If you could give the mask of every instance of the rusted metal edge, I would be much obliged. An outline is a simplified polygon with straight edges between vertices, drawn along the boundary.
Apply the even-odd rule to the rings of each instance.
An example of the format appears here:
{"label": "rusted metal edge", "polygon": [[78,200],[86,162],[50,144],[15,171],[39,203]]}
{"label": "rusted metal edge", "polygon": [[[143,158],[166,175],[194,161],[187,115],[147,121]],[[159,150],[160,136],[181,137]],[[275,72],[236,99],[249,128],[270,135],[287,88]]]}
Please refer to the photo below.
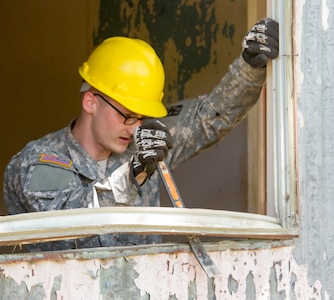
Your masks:
{"label": "rusted metal edge", "polygon": [[[104,247],[85,249],[77,249],[58,251],[52,251],[28,253],[0,254],[0,263],[6,262],[35,261],[33,262],[40,261],[50,260],[54,261],[73,260],[106,259],[122,257],[127,257],[141,255],[148,255],[164,253],[173,254],[183,253],[191,251],[188,242],[182,243],[169,243],[145,245],[141,245],[117,247]],[[202,242],[207,251],[243,250],[271,249],[281,247],[286,247],[293,246],[294,240],[259,240],[253,239],[251,240],[228,240],[212,242]]]}
{"label": "rusted metal edge", "polygon": [[109,207],[105,208],[86,208],[58,211],[39,212],[22,214],[11,216],[1,216],[0,221],[0,245],[22,244],[45,241],[58,240],[91,235],[96,235],[108,233],[137,233],[171,235],[195,235],[256,238],[267,238],[274,239],[291,238],[297,235],[299,230],[291,228],[282,228],[276,219],[266,216],[245,213],[204,209],[171,208],[167,207]]}

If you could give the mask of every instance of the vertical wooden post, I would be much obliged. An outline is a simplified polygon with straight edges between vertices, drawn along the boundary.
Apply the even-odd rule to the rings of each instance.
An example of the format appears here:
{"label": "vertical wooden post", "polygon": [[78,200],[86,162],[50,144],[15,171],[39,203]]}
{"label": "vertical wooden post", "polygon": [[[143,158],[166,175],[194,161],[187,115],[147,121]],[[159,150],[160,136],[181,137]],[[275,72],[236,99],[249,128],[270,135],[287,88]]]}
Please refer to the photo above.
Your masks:
{"label": "vertical wooden post", "polygon": [[[251,111],[247,118],[248,136],[248,192],[247,211],[253,213],[266,214],[266,151],[265,147],[266,143],[266,121],[265,117],[266,107],[266,92],[265,86],[255,107]],[[260,19],[266,17],[266,0],[248,0],[247,7],[247,11],[248,21],[247,19],[248,28],[250,28]]]}

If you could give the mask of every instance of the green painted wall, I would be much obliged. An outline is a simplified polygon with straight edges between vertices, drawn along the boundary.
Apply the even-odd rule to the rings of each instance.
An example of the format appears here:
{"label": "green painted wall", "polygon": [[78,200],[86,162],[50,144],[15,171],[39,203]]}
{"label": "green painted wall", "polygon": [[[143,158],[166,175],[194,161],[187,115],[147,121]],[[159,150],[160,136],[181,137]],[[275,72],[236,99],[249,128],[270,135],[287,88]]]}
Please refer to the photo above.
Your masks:
{"label": "green painted wall", "polygon": [[[99,17],[100,23],[94,34],[94,44],[96,45],[111,35],[129,36],[145,40],[153,46],[166,67],[166,85],[164,102],[174,102],[179,98],[194,96],[199,92],[207,92],[226,70],[231,60],[239,54],[241,47],[241,42],[246,30],[247,15],[246,10],[247,1],[187,0],[174,0],[134,1],[100,0],[100,6]],[[194,89],[196,76],[200,76],[201,89]],[[205,72],[209,77],[203,76]]]}

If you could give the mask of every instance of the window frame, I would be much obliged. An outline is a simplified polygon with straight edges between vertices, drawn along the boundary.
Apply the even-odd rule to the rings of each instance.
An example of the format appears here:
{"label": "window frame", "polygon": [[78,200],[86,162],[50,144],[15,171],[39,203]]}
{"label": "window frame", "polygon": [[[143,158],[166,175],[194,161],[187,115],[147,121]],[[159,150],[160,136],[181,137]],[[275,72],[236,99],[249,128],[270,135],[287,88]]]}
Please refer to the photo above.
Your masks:
{"label": "window frame", "polygon": [[[297,148],[296,144],[297,140],[297,116],[296,97],[295,93],[294,62],[296,56],[293,37],[294,28],[293,15],[293,3],[284,1],[283,3],[273,1],[269,1],[268,11],[273,15],[273,18],[280,21],[280,59],[274,61],[268,65],[267,89],[272,92],[268,93],[267,110],[267,133],[266,137],[267,143],[267,214],[274,210],[281,225],[285,228],[298,228],[298,184]],[[274,206],[271,209],[270,204]]]}
{"label": "window frame", "polygon": [[299,233],[298,216],[298,196],[296,130],[296,97],[294,87],[294,67],[295,50],[293,36],[293,3],[268,1],[268,15],[280,22],[280,57],[267,65],[266,106],[266,183],[267,213],[272,216],[258,214],[206,209],[186,209],[163,207],[126,207],[86,208],[61,211],[36,212],[10,216],[4,216],[0,218],[0,245],[12,245],[81,237],[91,235],[109,233],[135,233],[171,235],[184,235],[195,234],[209,236],[266,239],[290,239],[296,237]]}

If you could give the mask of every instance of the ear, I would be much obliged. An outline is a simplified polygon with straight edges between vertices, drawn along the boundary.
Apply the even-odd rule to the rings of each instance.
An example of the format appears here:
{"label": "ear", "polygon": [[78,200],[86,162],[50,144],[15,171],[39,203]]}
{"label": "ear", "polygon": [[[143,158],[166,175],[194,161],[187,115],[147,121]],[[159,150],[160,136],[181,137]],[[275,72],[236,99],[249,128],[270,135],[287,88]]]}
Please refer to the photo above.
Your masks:
{"label": "ear", "polygon": [[82,106],[85,111],[90,114],[94,113],[96,109],[97,104],[97,100],[93,93],[89,91],[88,91],[84,93],[82,100]]}

